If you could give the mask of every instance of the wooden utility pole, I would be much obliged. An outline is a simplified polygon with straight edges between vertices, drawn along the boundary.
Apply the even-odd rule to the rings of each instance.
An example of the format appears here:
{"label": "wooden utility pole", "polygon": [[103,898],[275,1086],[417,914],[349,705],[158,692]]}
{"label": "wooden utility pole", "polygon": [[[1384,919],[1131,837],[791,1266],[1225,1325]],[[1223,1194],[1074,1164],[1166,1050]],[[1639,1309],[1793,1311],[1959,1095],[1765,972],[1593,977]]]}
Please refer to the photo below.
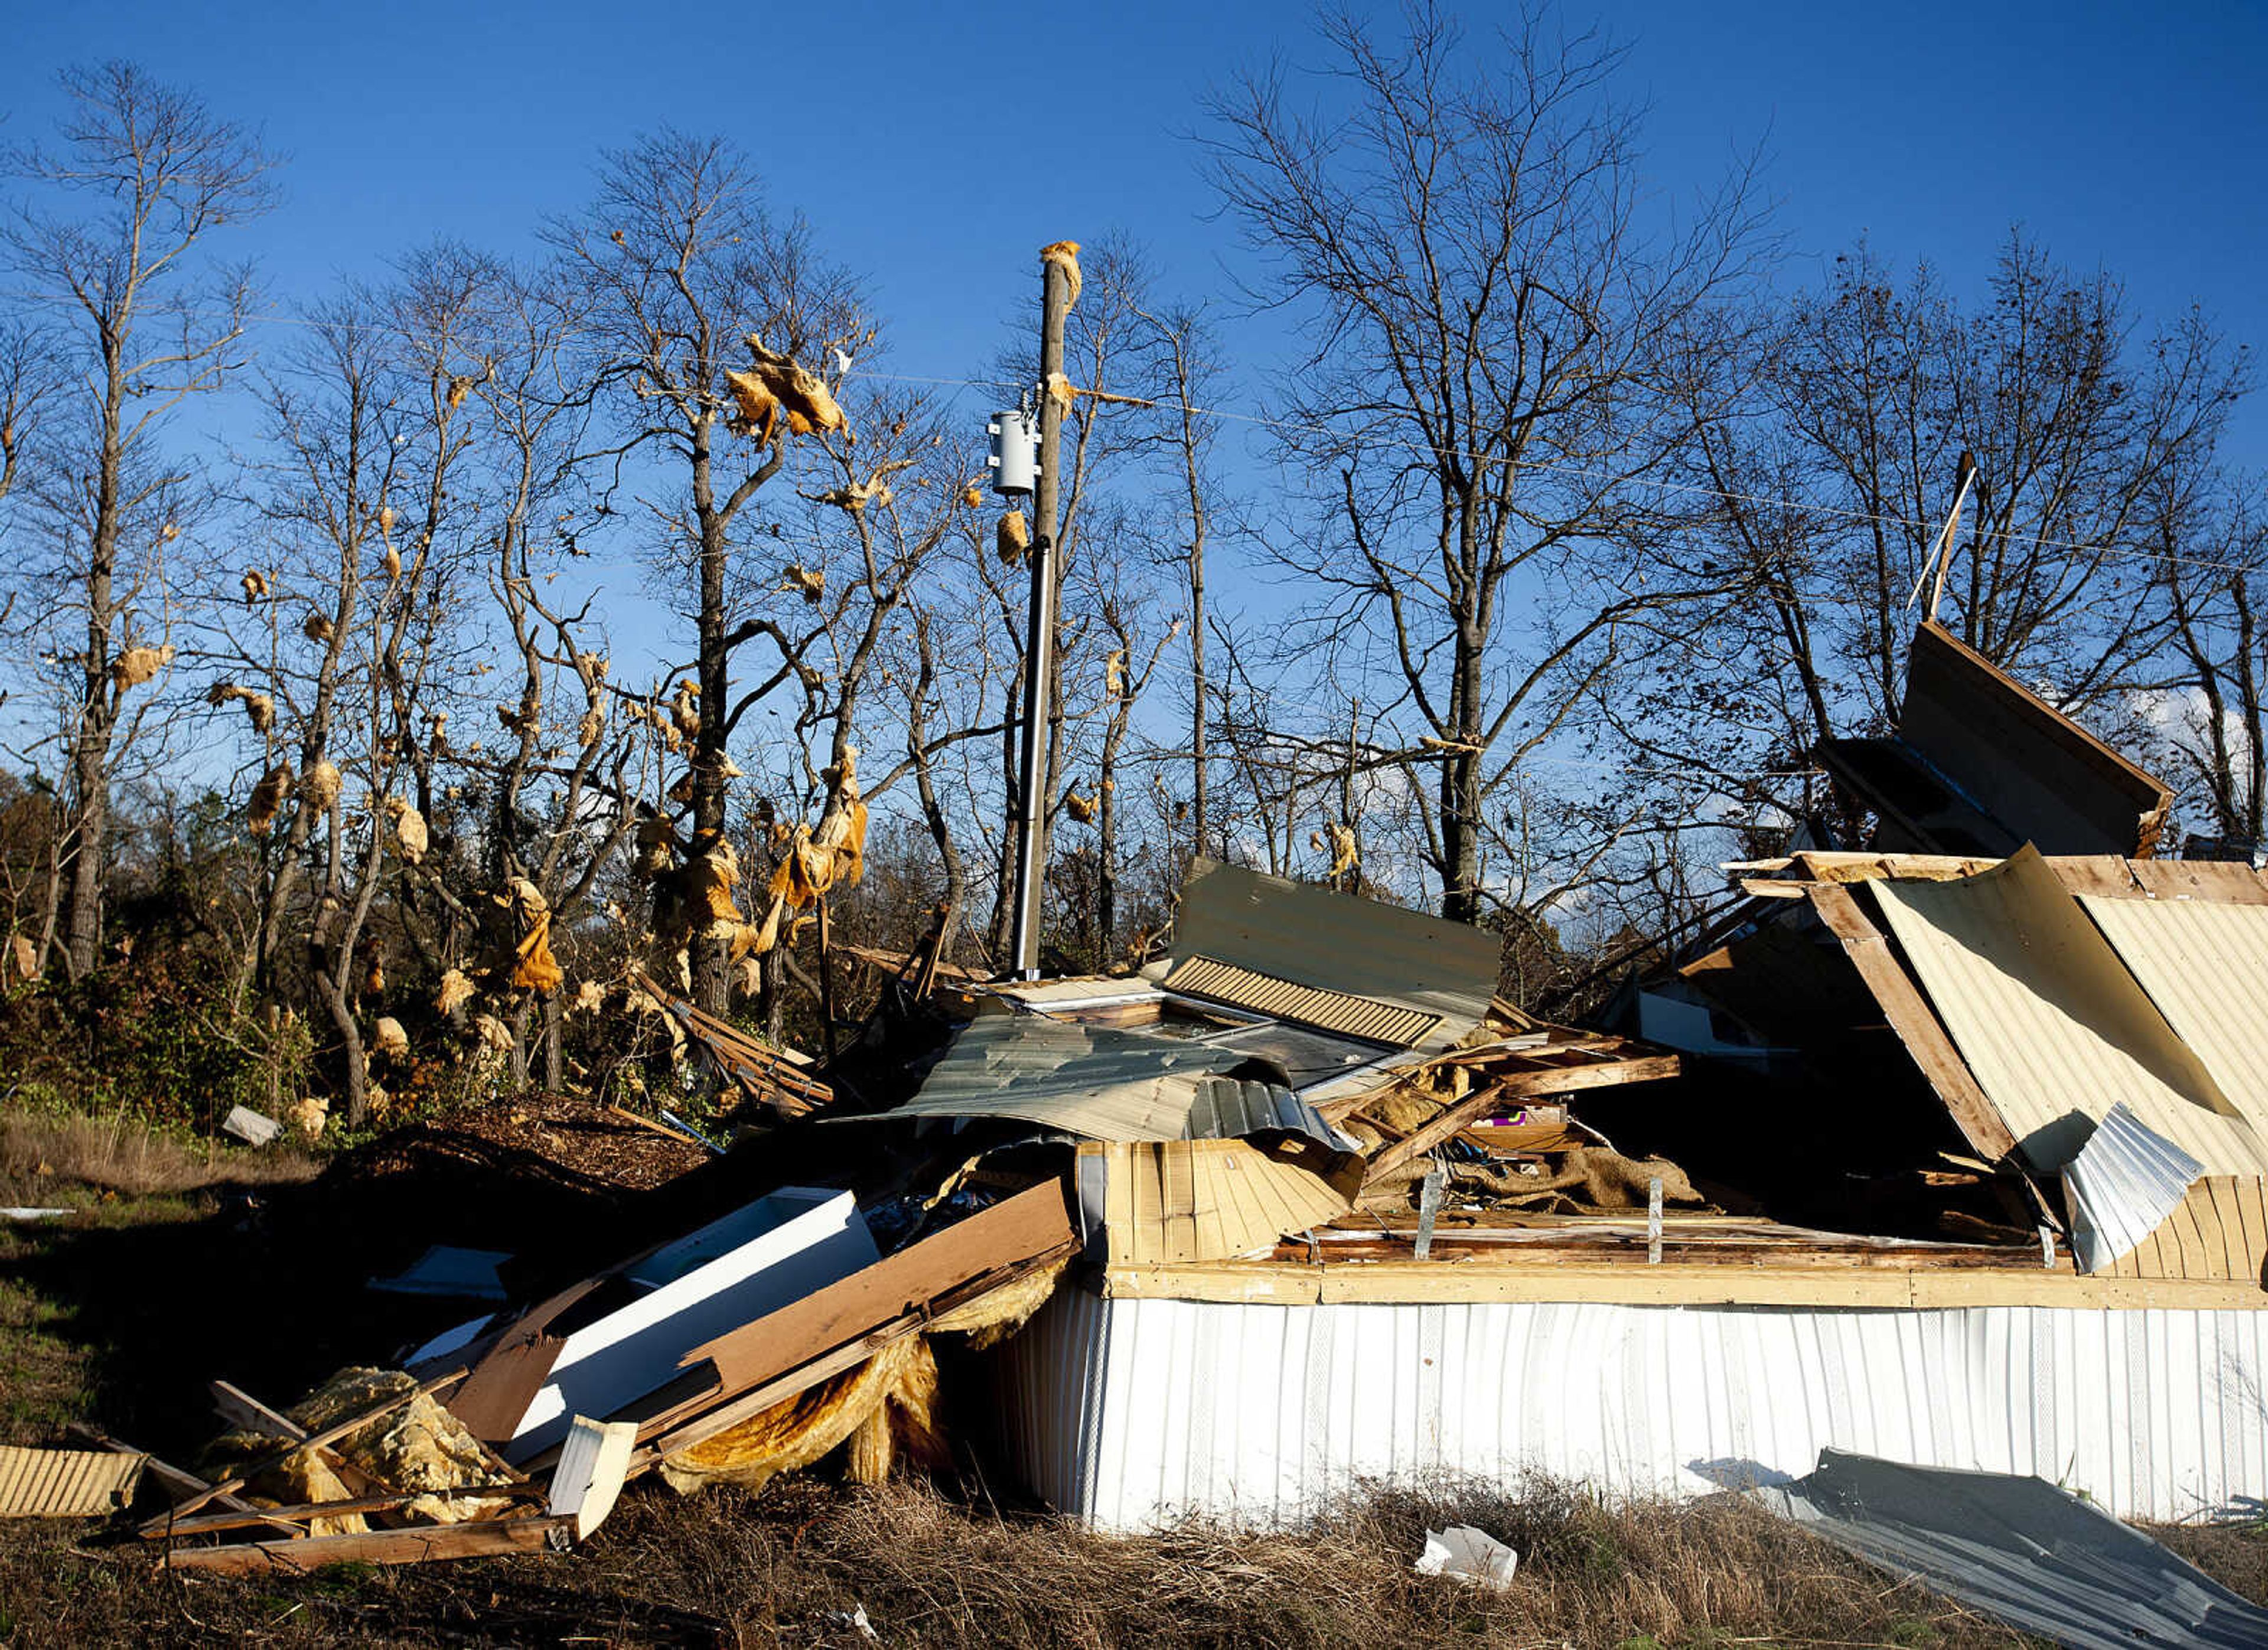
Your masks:
{"label": "wooden utility pole", "polygon": [[1039,468],[1034,505],[1035,520],[1028,557],[1030,581],[1015,882],[1011,943],[1016,974],[1028,979],[1038,976],[1044,873],[1048,848],[1049,733],[1054,688],[1058,568],[1056,552],[1059,519],[1059,460],[1062,419],[1070,404],[1069,384],[1064,374],[1065,322],[1074,298],[1077,245],[1062,242],[1043,251]]}

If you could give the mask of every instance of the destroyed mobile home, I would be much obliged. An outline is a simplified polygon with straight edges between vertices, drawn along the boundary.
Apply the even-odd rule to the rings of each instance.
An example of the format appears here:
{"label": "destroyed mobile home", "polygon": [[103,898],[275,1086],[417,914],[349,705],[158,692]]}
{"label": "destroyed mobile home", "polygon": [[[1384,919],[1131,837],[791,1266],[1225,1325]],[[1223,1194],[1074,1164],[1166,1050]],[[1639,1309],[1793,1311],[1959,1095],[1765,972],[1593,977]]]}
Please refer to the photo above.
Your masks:
{"label": "destroyed mobile home", "polygon": [[636,1254],[584,1277],[544,1278],[529,1256],[442,1250],[387,1286],[480,1303],[386,1370],[350,1370],[286,1414],[217,1383],[229,1425],[210,1480],[150,1462],[174,1504],[141,1526],[173,1566],[223,1571],[436,1558],[570,1544],[597,1529],[626,1481],[652,1472],[681,1492],[840,1460],[861,1481],[951,1457],[947,1425],[983,1433],[1040,1499],[1105,1528],[1140,1530],[1187,1516],[1285,1524],[1361,1480],[1552,1472],[1618,1497],[1790,1483],[1836,1449],[1925,1467],[2034,1475],[2080,1489],[2113,1514],[2168,1520],[2223,1512],[2268,1494],[2268,881],[2244,866],[2153,859],[2164,791],[1933,625],[1924,626],[1898,736],[1838,759],[1874,777],[1876,851],[1808,851],[1731,868],[1738,896],[1697,942],[1626,989],[1611,1033],[1539,1022],[1495,998],[1495,937],[1418,913],[1203,861],[1191,871],[1168,954],[1125,976],[979,983],[909,957],[865,1034],[823,1067],[766,1049],[644,984],[766,1125],[658,1190],[668,1219]]}

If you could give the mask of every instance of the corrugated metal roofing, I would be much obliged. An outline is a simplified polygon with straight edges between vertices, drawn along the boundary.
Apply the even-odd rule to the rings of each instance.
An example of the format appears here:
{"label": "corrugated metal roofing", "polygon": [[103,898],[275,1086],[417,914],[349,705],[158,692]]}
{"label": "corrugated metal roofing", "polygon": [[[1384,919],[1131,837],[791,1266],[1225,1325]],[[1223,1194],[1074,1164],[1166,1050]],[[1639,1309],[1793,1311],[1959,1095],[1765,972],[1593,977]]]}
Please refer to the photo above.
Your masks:
{"label": "corrugated metal roofing", "polygon": [[979,1116],[1013,1117],[1097,1139],[1168,1140],[1184,1138],[1200,1088],[1197,1079],[1256,1065],[1251,1055],[1193,1042],[1019,1014],[981,1016],[960,1031],[912,1101],[884,1115],[892,1118]]}
{"label": "corrugated metal roofing", "polygon": [[1439,1019],[1417,1046],[1445,1047],[1481,1021],[1498,979],[1499,939],[1491,932],[1429,915],[1201,859],[1192,865],[1175,924],[1173,954],[1176,963],[1198,956],[1293,983],[1374,1000]]}
{"label": "corrugated metal roofing", "polygon": [[2208,902],[2191,899],[2139,899],[2081,896],[2080,902],[2179,1037],[2199,1057],[2229,1101],[2258,1129],[2268,1130],[2268,905]]}
{"label": "corrugated metal roofing", "polygon": [[1867,1560],[1987,1612],[2010,1625],[2078,1650],[2130,1650],[2138,1644],[2176,1650],[2230,1650],[2268,1644],[2268,1613],[2205,1576],[2154,1540],[2041,1477],[1914,1466],[1828,1449],[1814,1472],[1792,1484],[1757,1491],[1764,1503]]}
{"label": "corrugated metal roofing", "polygon": [[1308,986],[1200,955],[1182,957],[1162,983],[1163,988],[1350,1036],[1403,1047],[1414,1047],[1440,1023],[1442,1016],[1344,992]]}
{"label": "corrugated metal roofing", "polygon": [[102,1517],[127,1505],[147,1457],[130,1453],[0,1447],[0,1516]]}
{"label": "corrugated metal roofing", "polygon": [[1199,1079],[1185,1129],[1185,1138],[1233,1138],[1275,1131],[1299,1133],[1334,1148],[1337,1143],[1330,1127],[1307,1102],[1283,1086],[1248,1079],[1219,1076]]}
{"label": "corrugated metal roofing", "polygon": [[2142,1125],[2123,1102],[2116,1106],[2063,1173],[2073,1218],[2073,1243],[2081,1270],[2091,1273],[2109,1268],[2142,1244],[2183,1202],[2190,1187],[2204,1171],[2194,1158]]}
{"label": "corrugated metal roofing", "polygon": [[1026,1480],[1057,1506],[1110,1529],[1142,1530],[1191,1514],[1259,1526],[1296,1523],[1363,1478],[1409,1482],[1448,1473],[1510,1484],[1535,1470],[1615,1496],[1690,1495],[1804,1475],[1829,1446],[1922,1462],[2049,1476],[2119,1515],[2164,1521],[2240,1512],[2268,1495],[2268,1311],[2003,1307],[1904,1310],[1495,1302],[1290,1306],[1115,1297],[1066,1286],[1000,1352],[1006,1437]]}
{"label": "corrugated metal roofing", "polygon": [[1155,1265],[1226,1258],[1270,1246],[1286,1234],[1297,1233],[1346,1212],[1360,1175],[1360,1159],[1295,1137],[1264,1146],[1236,1139],[1092,1143],[1080,1147],[1081,1157],[1100,1156],[1104,1167],[1103,1214],[1108,1262],[1114,1264]]}
{"label": "corrugated metal roofing", "polygon": [[1959,880],[1882,882],[1870,884],[1918,979],[1977,1080],[2036,1168],[2053,1174],[2071,1161],[2113,1107],[2124,1101],[2139,1122],[2187,1152],[2212,1173],[2268,1174],[2268,1142],[2238,1115],[2198,1055],[2186,1046],[2040,856],[2028,850],[1977,875]]}

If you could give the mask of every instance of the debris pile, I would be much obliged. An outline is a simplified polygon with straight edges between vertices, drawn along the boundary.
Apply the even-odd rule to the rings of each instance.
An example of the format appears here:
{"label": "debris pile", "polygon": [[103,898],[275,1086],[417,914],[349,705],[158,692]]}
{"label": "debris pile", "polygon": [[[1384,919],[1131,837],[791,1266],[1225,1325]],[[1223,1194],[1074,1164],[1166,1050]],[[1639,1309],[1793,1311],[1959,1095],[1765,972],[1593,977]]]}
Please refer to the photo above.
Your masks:
{"label": "debris pile", "polygon": [[[832,1460],[861,1482],[952,1461],[953,1383],[979,1381],[1029,1483],[1071,1510],[1131,1528],[1188,1514],[1291,1517],[1353,1474],[1466,1466],[1462,1428],[1492,1470],[1571,1460],[1611,1489],[1690,1488],[1715,1473],[1808,1471],[1821,1446],[1940,1407],[1979,1381],[1969,1409],[1904,1447],[2022,1464],[2066,1448],[2076,1411],[2132,1416],[2135,1439],[2253,1430],[2268,1352],[2268,880],[2247,867],[2152,860],[2161,792],[1942,637],[1925,633],[1908,726],[1841,760],[1935,774],[1946,795],[1882,821],[1916,849],[1809,850],[1730,867],[1739,895],[1695,940],[1630,979],[1605,1030],[1548,1023],[1498,998],[1498,937],[1421,913],[1200,860],[1190,870],[1166,954],[1118,976],[983,982],[942,961],[943,913],[914,954],[853,953],[887,977],[875,1017],[823,1061],[770,1046],[638,974],[630,997],[740,1098],[745,1139],[728,1148],[680,1122],[531,1096],[398,1132],[335,1165],[318,1193],[399,1233],[442,1206],[493,1213],[479,1249],[436,1246],[372,1286],[435,1306],[428,1337],[279,1411],[216,1382],[228,1433],[191,1474],[150,1463],[175,1505],[142,1527],[177,1567],[409,1561],[574,1543],[595,1534],[627,1482],[753,1486]],[[836,811],[792,841],[770,889],[777,905],[824,913],[828,887],[856,879],[865,818],[846,762]],[[2207,1484],[2170,1455],[2121,1456],[2102,1488],[2120,1511],[2268,1491],[2232,1446]],[[2149,1384],[2164,1349],[2210,1315],[2233,1374],[2198,1392]],[[495,971],[545,972],[547,912],[516,892],[499,900]],[[1969,727],[2053,770],[2051,807],[1998,773],[1962,782]],[[1501,1585],[1513,1556],[1470,1530],[1435,1536],[1430,1569]],[[684,895],[697,921],[738,934],[729,849],[716,843]],[[1940,850],[2036,817],[2058,851]],[[2049,1357],[2085,1378],[2011,1405],[2002,1378]],[[1933,1327],[1870,1360],[1885,1317]],[[792,415],[799,382],[784,367],[762,388]],[[1701,1368],[1706,1403],[1653,1374]],[[1278,1415],[1212,1410],[1275,1393]]]}

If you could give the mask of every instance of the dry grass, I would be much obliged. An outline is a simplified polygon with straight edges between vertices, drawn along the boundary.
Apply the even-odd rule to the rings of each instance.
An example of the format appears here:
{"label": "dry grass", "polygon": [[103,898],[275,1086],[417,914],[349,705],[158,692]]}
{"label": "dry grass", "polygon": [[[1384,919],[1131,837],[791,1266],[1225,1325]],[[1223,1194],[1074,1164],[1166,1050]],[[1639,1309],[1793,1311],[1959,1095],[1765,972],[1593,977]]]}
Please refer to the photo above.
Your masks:
{"label": "dry grass", "polygon": [[[902,1482],[864,1491],[807,1478],[777,1481],[760,1497],[725,1488],[682,1499],[652,1480],[633,1485],[604,1529],[578,1552],[390,1570],[350,1566],[311,1576],[232,1580],[159,1576],[149,1549],[122,1528],[89,1523],[0,1524],[0,1645],[277,1643],[865,1646],[849,1617],[861,1606],[887,1646],[1455,1646],[1713,1650],[1741,1645],[1933,1647],[1948,1650],[2025,1642],[1992,1623],[1879,1573],[1736,1499],[1605,1509],[1572,1487],[1535,1483],[1512,1492],[1455,1484],[1358,1497],[1300,1532],[1250,1535],[1190,1526],[1149,1539],[1113,1538],[1015,1505],[972,1470],[958,1487]],[[142,1446],[185,1461],[214,1428],[201,1383],[219,1374],[270,1398],[289,1399],[347,1360],[438,1326],[412,1321],[427,1304],[367,1294],[361,1280],[429,1241],[464,1239],[444,1218],[470,1206],[445,1201],[398,1233],[374,1226],[368,1208],[320,1189],[246,1199],[230,1190],[254,1167],[304,1175],[247,1151],[201,1152],[91,1124],[43,1126],[18,1120],[0,1125],[0,1167],[13,1170],[34,1150],[60,1177],[166,1188],[56,1226],[0,1228],[0,1441],[56,1442],[64,1421],[85,1416]],[[1521,1558],[1514,1587],[1498,1596],[1411,1573],[1425,1527],[1470,1522],[1512,1543]],[[2170,1545],[2256,1600],[2268,1591],[2268,1543],[2257,1531],[2168,1531]]]}
{"label": "dry grass", "polygon": [[219,1185],[276,1185],[313,1179],[320,1165],[307,1154],[278,1143],[255,1151],[229,1143],[191,1144],[122,1118],[107,1121],[80,1116],[14,1115],[0,1117],[0,1202],[36,1204],[54,1202],[56,1190],[75,1185],[130,1196],[175,1195]]}
{"label": "dry grass", "polygon": [[[2028,1641],[1917,1587],[1897,1583],[1753,1507],[1729,1499],[1606,1512],[1565,1487],[1372,1495],[1299,1534],[1242,1535],[1191,1528],[1146,1539],[1105,1537],[1059,1518],[1007,1513],[918,1484],[858,1490],[784,1480],[760,1498],[727,1491],[681,1500],[651,1483],[635,1485],[604,1530],[576,1554],[255,1580],[158,1578],[143,1551],[71,1543],[61,1531],[0,1531],[0,1639],[26,1646],[131,1640],[166,1645],[251,1633],[284,1642],[862,1646],[850,1615],[862,1608],[885,1645],[1398,1646],[1660,1646],[1661,1650],[1727,1650],[1732,1645],[1931,1646],[1951,1650]],[[1523,1554],[1515,1586],[1496,1595],[1410,1573],[1424,1526],[1470,1521],[1510,1538]]]}

